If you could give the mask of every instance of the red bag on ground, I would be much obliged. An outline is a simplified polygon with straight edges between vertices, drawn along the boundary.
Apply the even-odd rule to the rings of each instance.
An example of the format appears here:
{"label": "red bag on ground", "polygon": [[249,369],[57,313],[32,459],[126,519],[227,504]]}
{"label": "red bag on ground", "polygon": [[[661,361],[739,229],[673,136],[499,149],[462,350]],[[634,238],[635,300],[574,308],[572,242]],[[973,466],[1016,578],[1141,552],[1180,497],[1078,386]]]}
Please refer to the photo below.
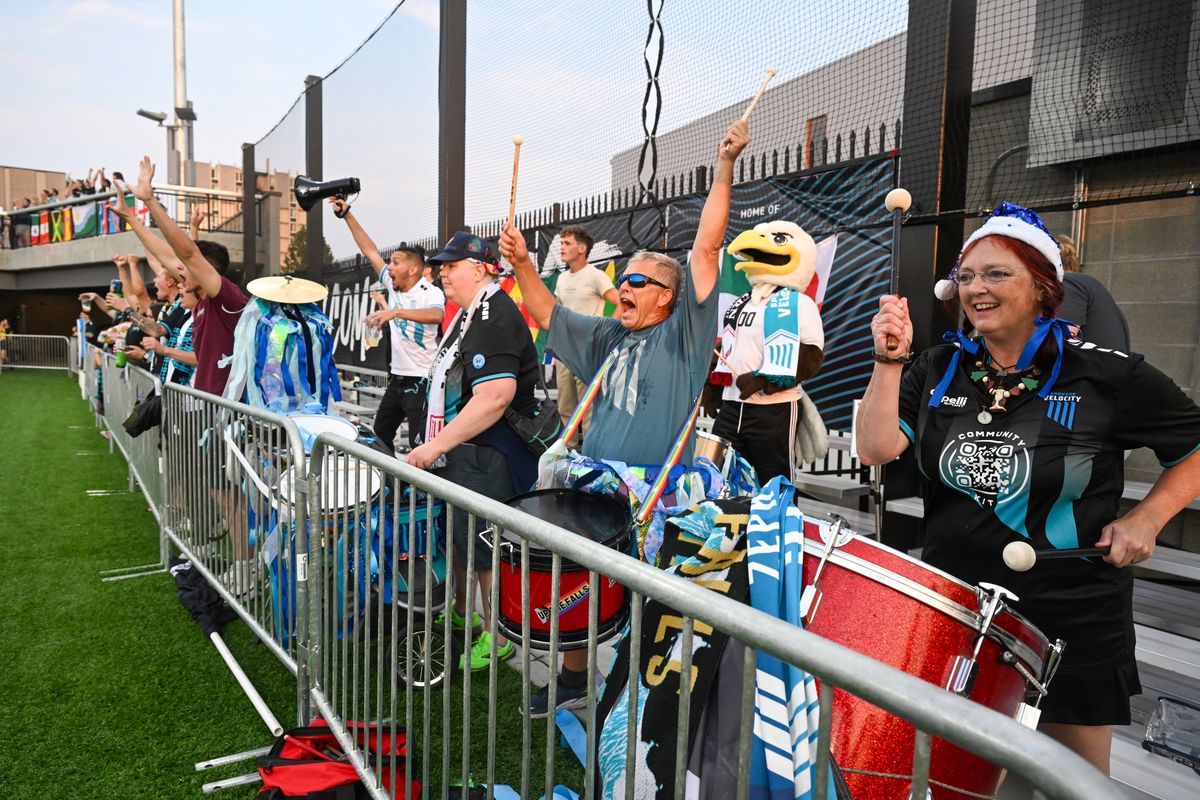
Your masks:
{"label": "red bag on ground", "polygon": [[[257,764],[263,784],[258,793],[260,797],[269,800],[300,798],[308,800],[366,800],[369,796],[355,769],[345,756],[339,743],[328,725],[318,718],[310,725],[289,730],[276,741],[269,754],[258,759]],[[378,771],[383,785],[390,790],[393,771],[398,781],[406,780],[407,733],[375,725],[347,721],[346,727],[360,746],[365,744],[370,756],[370,766]],[[415,780],[409,782],[413,800],[420,797],[421,783]]]}

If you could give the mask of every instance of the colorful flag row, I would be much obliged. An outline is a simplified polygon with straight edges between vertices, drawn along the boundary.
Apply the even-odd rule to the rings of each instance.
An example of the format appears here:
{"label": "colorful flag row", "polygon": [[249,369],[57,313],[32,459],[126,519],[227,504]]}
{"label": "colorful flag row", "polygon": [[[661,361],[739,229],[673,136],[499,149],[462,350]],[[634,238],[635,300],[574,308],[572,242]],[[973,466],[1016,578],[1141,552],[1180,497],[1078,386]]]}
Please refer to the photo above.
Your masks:
{"label": "colorful flag row", "polygon": [[[131,229],[103,200],[85,203],[66,205],[59,209],[47,209],[30,213],[30,245],[43,245],[102,235],[111,235]],[[134,206],[136,215],[144,222],[148,222],[148,211],[143,203],[131,195],[126,198],[126,202]]]}

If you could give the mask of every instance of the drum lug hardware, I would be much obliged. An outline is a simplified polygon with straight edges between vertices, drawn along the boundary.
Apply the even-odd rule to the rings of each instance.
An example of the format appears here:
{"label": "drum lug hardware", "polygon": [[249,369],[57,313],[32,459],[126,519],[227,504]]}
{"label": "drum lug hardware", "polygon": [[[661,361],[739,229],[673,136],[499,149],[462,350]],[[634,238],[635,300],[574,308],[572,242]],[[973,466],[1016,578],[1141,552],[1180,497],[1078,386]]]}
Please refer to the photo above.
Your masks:
{"label": "drum lug hardware", "polygon": [[951,667],[951,671],[946,683],[945,688],[949,691],[960,696],[966,697],[970,695],[978,672],[978,666],[975,659],[960,655],[955,657]]}
{"label": "drum lug hardware", "polygon": [[496,531],[496,526],[489,526],[481,530],[477,534],[480,541],[490,548],[496,547],[502,556],[507,555],[510,559],[515,548],[512,542],[503,541],[499,545],[495,545]]}
{"label": "drum lug hardware", "polygon": [[1041,700],[1048,691],[1049,686],[1061,662],[1062,655],[1067,644],[1061,639],[1056,639],[1054,643],[1050,648],[1045,661],[1040,682],[1035,682],[1039,689],[1039,696],[1034,705],[1035,710],[1040,704]]}
{"label": "drum lug hardware", "polygon": [[834,523],[819,560],[812,581],[804,588],[800,601],[800,610],[801,618],[807,624],[811,624],[823,595],[818,585],[824,567],[834,548],[845,543],[842,539],[841,532],[845,521],[841,516],[833,514]]}
{"label": "drum lug hardware", "polygon": [[979,599],[981,617],[972,655],[968,658],[956,656],[946,688],[951,691],[962,696],[969,696],[977,673],[978,660],[983,643],[987,637],[997,614],[1004,608],[1006,599],[1017,600],[1016,596],[1002,587],[988,583],[980,583],[977,592]]}
{"label": "drum lug hardware", "polygon": [[1048,686],[1040,682],[1018,658],[1011,651],[1005,650],[1001,655],[1001,660],[1006,664],[1016,669],[1022,676],[1030,687],[1039,694],[1039,698],[1046,695],[1048,691]]}

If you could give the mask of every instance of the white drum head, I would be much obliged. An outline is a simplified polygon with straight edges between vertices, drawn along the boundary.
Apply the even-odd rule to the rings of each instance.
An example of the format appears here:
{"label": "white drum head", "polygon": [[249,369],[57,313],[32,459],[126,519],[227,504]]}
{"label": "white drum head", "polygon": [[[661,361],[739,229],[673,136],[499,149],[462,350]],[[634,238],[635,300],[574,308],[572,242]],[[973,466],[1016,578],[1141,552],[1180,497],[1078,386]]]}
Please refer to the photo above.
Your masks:
{"label": "white drum head", "polygon": [[358,430],[353,423],[343,418],[330,415],[314,414],[294,414],[289,416],[303,432],[314,438],[323,433],[328,433],[352,441],[357,440]]}
{"label": "white drum head", "polygon": [[[379,470],[365,463],[351,460],[343,455],[323,461],[322,489],[319,504],[328,516],[353,508],[367,506],[381,491],[383,480]],[[294,467],[288,469],[282,476],[278,484],[278,490],[281,498],[286,503],[291,497],[294,472]]]}

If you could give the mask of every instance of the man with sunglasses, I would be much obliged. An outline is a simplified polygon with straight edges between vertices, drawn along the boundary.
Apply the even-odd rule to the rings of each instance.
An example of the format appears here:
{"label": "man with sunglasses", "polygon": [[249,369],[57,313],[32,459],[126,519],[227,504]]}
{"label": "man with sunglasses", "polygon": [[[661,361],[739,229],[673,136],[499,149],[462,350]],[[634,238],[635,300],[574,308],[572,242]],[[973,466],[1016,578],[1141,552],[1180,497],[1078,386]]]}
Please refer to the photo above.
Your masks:
{"label": "man with sunglasses", "polygon": [[343,199],[335,197],[329,199],[334,214],[345,221],[357,245],[387,290],[387,308],[372,312],[364,320],[366,325],[379,326],[387,325],[390,332],[391,356],[388,383],[375,418],[374,434],[391,452],[399,426],[407,419],[409,448],[413,448],[425,425],[424,410],[428,386],[428,374],[436,352],[445,308],[444,293],[424,278],[425,252],[418,246],[401,245],[393,252],[389,261],[385,262],[374,243],[351,212],[349,204]]}
{"label": "man with sunglasses", "polygon": [[[500,236],[500,251],[514,267],[527,312],[548,333],[547,348],[581,379],[590,382],[615,353],[592,407],[592,423],[584,436],[581,453],[588,458],[620,461],[633,465],[662,466],[704,385],[717,332],[719,257],[728,222],[733,166],[750,139],[745,121],[737,121],[731,125],[719,143],[713,183],[701,215],[687,270],[670,256],[645,250],[634,253],[618,281],[619,311],[617,318],[591,317],[573,312],[557,302],[541,280],[529,256],[523,235],[512,225]],[[581,708],[586,702],[586,651],[567,651],[558,681],[557,708]],[[531,699],[530,717],[543,717],[550,713],[545,689]],[[692,444],[689,438],[681,461],[686,464],[692,460]]]}

